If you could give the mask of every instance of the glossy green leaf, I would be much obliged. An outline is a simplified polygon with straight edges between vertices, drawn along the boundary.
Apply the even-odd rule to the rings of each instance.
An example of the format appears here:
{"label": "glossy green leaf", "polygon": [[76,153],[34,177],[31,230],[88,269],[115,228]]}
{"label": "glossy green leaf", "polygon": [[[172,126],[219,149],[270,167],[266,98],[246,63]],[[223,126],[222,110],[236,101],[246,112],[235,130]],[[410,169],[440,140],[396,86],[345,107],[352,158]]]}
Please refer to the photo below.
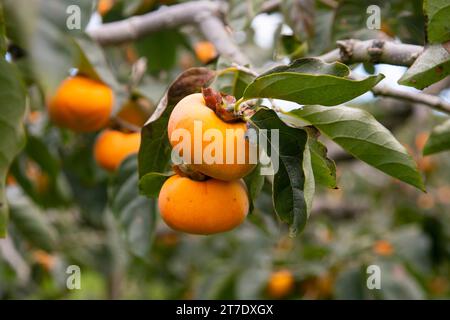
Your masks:
{"label": "glossy green leaf", "polygon": [[361,160],[393,177],[412,185],[424,191],[422,178],[413,159],[389,131],[367,112],[359,109],[342,106],[334,107],[312,106],[305,106],[302,108],[285,113],[289,116],[298,118],[310,123],[352,155]]}
{"label": "glossy green leaf", "polygon": [[173,173],[168,173],[166,174],[154,172],[151,172],[146,174],[140,179],[139,184],[140,193],[148,197],[153,198],[157,198],[159,194],[161,188],[164,183]]}
{"label": "glossy green leaf", "polygon": [[244,99],[259,98],[271,98],[292,101],[301,104],[317,104],[329,106],[337,105],[350,100],[368,91],[385,77],[381,74],[376,76],[370,76],[362,80],[353,80],[348,77],[350,70],[347,66],[341,63],[337,62],[329,64],[315,58],[306,58],[304,59],[299,59],[287,66],[277,67],[257,77],[246,89],[244,93]]}
{"label": "glossy green leaf", "polygon": [[184,97],[193,93],[200,92],[201,88],[209,85],[215,77],[215,72],[206,68],[191,68],[182,73],[171,85],[159,103],[157,108],[141,132],[141,146],[139,152],[139,175],[141,177],[150,172],[157,172],[161,173],[166,172],[169,168],[171,149],[167,132],[167,126],[170,115],[175,105]]}
{"label": "glossy green leaf", "polygon": [[450,74],[450,46],[445,47],[439,43],[435,45],[432,45],[426,48],[413,64],[398,81],[399,84],[410,86],[414,87],[418,89],[422,89],[444,78]]}
{"label": "glossy green leaf", "polygon": [[[314,190],[314,181],[311,168],[309,151],[307,143],[307,133],[304,129],[290,127],[280,120],[277,114],[272,110],[265,108],[260,108],[249,120],[250,124],[261,132],[261,129],[268,129],[267,133],[263,135],[267,140],[267,151],[271,158],[277,157],[279,165],[273,179],[273,201],[274,207],[280,219],[290,225],[290,230],[293,235],[302,230],[306,223],[308,217],[312,199],[312,194]],[[278,141],[272,140],[271,130],[278,130],[279,137]]]}
{"label": "glossy green leaf", "polygon": [[450,150],[450,120],[448,120],[443,123],[433,128],[430,136],[425,145],[423,152],[424,155],[428,155],[448,150]]}
{"label": "glossy green leaf", "polygon": [[114,103],[113,114],[116,114],[120,109],[120,108],[128,97],[125,87],[121,86],[112,72],[101,47],[92,40],[86,36],[79,36],[75,38],[72,38],[76,48],[77,48],[77,66],[79,74],[84,75],[90,78],[107,84],[114,92]]}
{"label": "glossy green leaf", "polygon": [[44,212],[40,210],[30,202],[24,199],[17,199],[11,206],[11,221],[17,231],[18,230],[22,237],[30,242],[33,246],[44,250],[50,252],[57,246],[57,234],[55,229],[47,218]]}
{"label": "glossy green leaf", "polygon": [[337,188],[336,175],[336,167],[335,162],[327,157],[327,149],[324,144],[318,140],[318,131],[313,127],[306,127],[308,134],[308,143],[311,156],[312,169],[313,171],[315,182],[319,184],[333,189]]}
{"label": "glossy green leaf", "polygon": [[0,238],[5,237],[6,233],[8,216],[8,206],[6,202],[5,191],[5,182],[8,172],[9,167],[16,155],[24,145],[24,132],[22,124],[25,112],[25,100],[26,92],[15,66],[7,62],[4,58],[0,58],[0,135],[2,138],[2,142],[0,145]]}
{"label": "glossy green leaf", "polygon": [[[14,29],[12,38],[20,40],[16,44],[26,51],[29,64],[33,74],[46,92],[53,92],[63,79],[69,75],[69,70],[73,66],[76,55],[74,46],[70,38],[82,34],[90,18],[93,7],[92,1],[86,0],[77,1],[76,4],[71,0],[53,1],[36,1],[16,0],[12,1],[8,0],[4,4],[7,9],[8,7],[7,24],[12,26],[8,30]],[[76,5],[80,11],[79,27],[68,28],[69,15],[67,11],[70,5]]]}
{"label": "glossy green leaf", "polygon": [[177,49],[185,41],[183,36],[178,30],[162,30],[138,40],[135,44],[138,54],[141,56],[147,57],[147,71],[152,72],[156,72],[162,70],[167,70],[174,67],[177,61]]}
{"label": "glossy green leaf", "polygon": [[428,40],[432,43],[442,43],[450,40],[450,2],[447,0],[424,0],[424,10],[427,16],[428,20],[427,30],[428,34]]}
{"label": "glossy green leaf", "polygon": [[264,185],[265,176],[262,175],[260,171],[260,167],[261,166],[257,165],[250,174],[246,175],[244,178],[248,191],[250,202],[250,207],[249,212],[252,213],[254,209],[254,204],[256,199],[262,190],[262,189]]}

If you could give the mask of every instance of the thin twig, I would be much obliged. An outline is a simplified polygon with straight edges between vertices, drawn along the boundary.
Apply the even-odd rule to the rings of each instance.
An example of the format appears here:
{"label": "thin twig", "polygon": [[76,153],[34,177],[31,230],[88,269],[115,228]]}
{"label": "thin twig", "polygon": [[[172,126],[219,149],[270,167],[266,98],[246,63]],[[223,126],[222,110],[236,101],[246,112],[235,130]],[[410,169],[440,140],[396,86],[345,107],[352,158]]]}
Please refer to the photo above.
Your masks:
{"label": "thin twig", "polygon": [[258,73],[247,67],[234,63],[232,63],[232,66],[236,68],[239,72],[240,71],[247,73],[256,77],[260,76],[258,74]]}
{"label": "thin twig", "polygon": [[233,61],[241,65],[245,65],[249,64],[249,60],[241,51],[231,37],[228,32],[222,20],[218,17],[206,12],[204,12],[196,16],[196,19],[200,30],[206,38],[209,41],[214,44],[217,51],[222,55],[229,58]]}
{"label": "thin twig", "polygon": [[428,94],[421,92],[415,92],[402,90],[389,87],[386,85],[380,84],[372,88],[372,92],[377,96],[391,97],[392,98],[400,99],[424,105],[431,108],[445,113],[450,114],[450,103],[446,101],[438,96]]}

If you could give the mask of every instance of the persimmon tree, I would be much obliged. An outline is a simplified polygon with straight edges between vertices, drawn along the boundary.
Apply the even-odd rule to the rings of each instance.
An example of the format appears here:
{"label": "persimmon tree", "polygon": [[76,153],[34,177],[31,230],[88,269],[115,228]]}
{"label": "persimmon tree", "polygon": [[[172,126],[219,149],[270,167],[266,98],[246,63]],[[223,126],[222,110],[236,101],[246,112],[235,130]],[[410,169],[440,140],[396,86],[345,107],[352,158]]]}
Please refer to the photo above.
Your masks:
{"label": "persimmon tree", "polygon": [[[387,176],[426,192],[423,175],[411,153],[390,130],[398,124],[388,125],[397,110],[386,111],[386,119],[379,120],[373,111],[348,105],[366,92],[384,98],[392,98],[395,103],[406,103],[444,115],[440,124],[433,128],[423,148],[424,156],[450,150],[450,103],[438,94],[447,87],[450,70],[450,2],[443,0],[407,1],[339,1],[190,1],[166,4],[160,1],[117,1],[102,14],[103,23],[92,22],[97,3],[89,1],[42,1],[31,4],[23,0],[16,1],[2,0],[0,4],[0,130],[3,138],[0,144],[0,237],[7,236],[9,207],[5,192],[7,177],[12,176],[30,202],[48,210],[79,210],[87,224],[79,228],[89,236],[92,225],[103,230],[116,240],[99,243],[99,249],[117,253],[122,244],[135,256],[145,259],[150,253],[158,218],[157,198],[163,185],[175,174],[171,157],[172,148],[168,133],[168,123],[175,106],[184,98],[208,88],[234,98],[229,105],[231,114],[257,132],[279,132],[279,145],[275,152],[270,150],[272,142],[269,134],[267,152],[279,160],[279,170],[272,176],[261,175],[261,164],[244,177],[249,197],[249,220],[257,226],[262,223],[258,213],[258,199],[270,195],[274,213],[272,219],[288,224],[291,236],[304,230],[313,207],[315,190],[322,187],[336,189],[340,187],[337,177],[340,158],[363,162]],[[86,78],[113,90],[114,102],[108,122],[86,134],[58,128],[49,118],[46,107],[52,106],[61,84],[68,76]],[[114,161],[111,172],[100,171],[93,158],[97,131],[105,127],[141,137],[138,155],[120,154],[120,165]],[[69,228],[66,220],[51,228],[39,217],[17,205],[12,211],[13,226],[43,250],[52,251],[73,243],[72,237],[58,243],[59,235]],[[281,13],[283,18],[270,56],[258,57],[258,49],[250,40],[250,22],[259,14]],[[398,84],[418,90],[407,90],[383,82],[385,75],[377,72],[379,63],[406,67]],[[381,25],[379,29],[367,29],[367,6],[376,4],[381,8]],[[107,271],[111,287],[111,296],[115,297],[116,275],[123,271],[123,264],[117,263]],[[30,162],[39,168],[41,184],[30,183]],[[104,162],[119,155],[105,145],[103,155],[94,155]],[[69,97],[69,103],[79,98],[95,104],[96,100],[80,91]],[[42,110],[41,120],[36,123],[29,116],[36,110]],[[79,19],[79,28],[69,28],[68,19]],[[74,127],[82,126],[82,120],[68,116]],[[286,109],[281,100],[297,104],[295,108]],[[366,75],[354,71],[360,65]],[[77,11],[66,10],[70,5],[76,5]],[[118,240],[117,233],[123,235],[124,243]],[[283,24],[290,32],[282,32]],[[29,221],[25,225],[13,221]],[[246,41],[238,39],[246,34]]]}

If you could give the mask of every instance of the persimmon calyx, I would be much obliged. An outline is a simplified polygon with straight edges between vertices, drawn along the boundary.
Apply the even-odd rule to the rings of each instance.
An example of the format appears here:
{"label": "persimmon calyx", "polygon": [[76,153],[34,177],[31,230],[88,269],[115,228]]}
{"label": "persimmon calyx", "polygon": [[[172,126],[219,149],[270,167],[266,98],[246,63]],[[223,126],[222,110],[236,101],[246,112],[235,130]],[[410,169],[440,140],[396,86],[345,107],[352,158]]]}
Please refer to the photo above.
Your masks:
{"label": "persimmon calyx", "polygon": [[235,108],[236,98],[233,96],[224,94],[216,91],[211,88],[202,88],[202,94],[205,101],[205,105],[209,108],[214,111],[219,118],[225,122],[234,122],[243,121],[241,115],[235,112]]}
{"label": "persimmon calyx", "polygon": [[173,165],[172,168],[175,173],[180,176],[189,178],[196,181],[204,181],[209,179],[209,177],[198,171],[192,169],[189,165],[185,164],[181,164],[177,165]]}

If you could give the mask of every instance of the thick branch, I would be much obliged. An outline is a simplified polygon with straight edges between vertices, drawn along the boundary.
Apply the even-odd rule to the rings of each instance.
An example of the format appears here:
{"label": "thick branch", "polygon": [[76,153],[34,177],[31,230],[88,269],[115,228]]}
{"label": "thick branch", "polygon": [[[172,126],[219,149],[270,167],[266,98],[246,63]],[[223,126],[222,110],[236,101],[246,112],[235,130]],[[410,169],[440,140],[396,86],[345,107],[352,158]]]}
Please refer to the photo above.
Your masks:
{"label": "thick branch", "polygon": [[383,63],[402,66],[409,66],[413,63],[423,50],[422,46],[398,43],[376,39],[363,41],[352,39],[339,41],[337,43],[338,47],[339,48],[318,57],[327,62],[340,61],[344,63],[370,62],[375,63]]}
{"label": "thick branch", "polygon": [[219,15],[222,9],[219,3],[208,1],[197,1],[193,2],[189,2],[162,8],[158,10],[143,15],[130,17],[130,18],[115,22],[107,23],[88,31],[89,35],[98,42],[103,45],[113,45],[135,40],[144,36],[161,30],[179,27],[179,26],[196,23],[196,17],[202,13],[208,13],[211,15]]}
{"label": "thick branch", "polygon": [[224,24],[221,19],[216,16],[207,13],[203,13],[197,16],[197,21],[199,28],[206,38],[212,43],[213,43],[218,52],[222,55],[229,58],[234,62],[243,65],[249,64],[248,58],[243,54],[230,36]]}
{"label": "thick branch", "polygon": [[225,10],[223,3],[210,1],[193,1],[165,7],[153,12],[139,16],[135,16],[121,21],[104,24],[94,29],[88,30],[89,35],[95,40],[103,45],[115,45],[126,42],[135,40],[144,36],[161,30],[179,27],[185,25],[197,24],[204,35],[216,48],[220,54],[229,58],[233,61],[240,64],[248,64],[248,59],[240,52],[239,48],[235,45],[226,29],[225,25],[219,17]]}

